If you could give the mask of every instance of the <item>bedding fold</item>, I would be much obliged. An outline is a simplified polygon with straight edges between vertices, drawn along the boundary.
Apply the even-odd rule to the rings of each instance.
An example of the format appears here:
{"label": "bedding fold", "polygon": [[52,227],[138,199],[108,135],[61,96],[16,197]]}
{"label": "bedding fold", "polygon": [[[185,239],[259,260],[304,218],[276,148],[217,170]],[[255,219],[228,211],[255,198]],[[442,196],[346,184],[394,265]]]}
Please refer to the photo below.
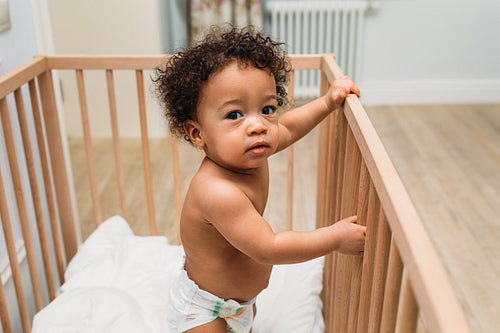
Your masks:
{"label": "bedding fold", "polygon": [[[65,275],[65,282],[61,287],[59,296],[34,317],[32,333],[127,333],[135,332],[162,333],[167,332],[169,289],[180,270],[183,257],[183,250],[181,246],[167,244],[167,238],[160,236],[139,237],[134,235],[127,222],[121,216],[114,216],[102,223],[82,245],[68,266]],[[302,264],[277,266],[273,269],[269,286],[257,299],[257,315],[252,332],[258,333],[289,332],[306,333],[323,332],[324,326],[319,295],[322,285],[323,257]]]}

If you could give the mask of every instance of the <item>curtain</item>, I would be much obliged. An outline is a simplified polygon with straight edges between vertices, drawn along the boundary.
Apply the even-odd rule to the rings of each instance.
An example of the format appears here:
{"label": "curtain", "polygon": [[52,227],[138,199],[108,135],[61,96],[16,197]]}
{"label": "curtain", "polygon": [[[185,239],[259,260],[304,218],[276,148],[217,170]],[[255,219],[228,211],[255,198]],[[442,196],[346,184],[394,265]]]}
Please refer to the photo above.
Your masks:
{"label": "curtain", "polygon": [[199,39],[210,25],[217,25],[229,22],[237,26],[253,25],[258,28],[262,29],[262,0],[190,0],[188,4],[189,20],[189,37],[190,41]]}

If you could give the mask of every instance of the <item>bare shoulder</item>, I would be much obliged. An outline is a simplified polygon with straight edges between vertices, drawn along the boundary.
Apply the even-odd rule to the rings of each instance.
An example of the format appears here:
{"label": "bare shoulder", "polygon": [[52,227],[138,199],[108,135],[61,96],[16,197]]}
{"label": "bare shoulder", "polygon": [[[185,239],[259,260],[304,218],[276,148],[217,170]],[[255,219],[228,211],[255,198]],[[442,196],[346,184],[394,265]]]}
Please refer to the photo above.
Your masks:
{"label": "bare shoulder", "polygon": [[248,200],[241,186],[227,178],[216,175],[197,174],[192,180],[189,191],[191,195],[195,198],[200,205],[206,208],[210,208],[212,211],[221,205],[233,204],[240,200],[244,199]]}
{"label": "bare shoulder", "polygon": [[185,217],[191,217],[192,221],[203,221],[216,227],[218,231],[224,233],[226,238],[231,236],[226,232],[227,228],[231,228],[235,227],[237,223],[235,221],[243,223],[249,219],[258,219],[262,217],[256,210],[253,202],[248,195],[248,190],[238,181],[220,174],[206,174],[200,171],[193,179],[184,205],[185,213]]}

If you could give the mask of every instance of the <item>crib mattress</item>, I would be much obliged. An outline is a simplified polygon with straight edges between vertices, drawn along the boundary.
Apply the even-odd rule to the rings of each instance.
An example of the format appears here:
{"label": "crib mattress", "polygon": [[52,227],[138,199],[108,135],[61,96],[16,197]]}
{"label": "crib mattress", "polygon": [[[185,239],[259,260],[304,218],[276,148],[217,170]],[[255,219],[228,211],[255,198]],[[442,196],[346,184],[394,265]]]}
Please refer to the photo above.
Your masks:
{"label": "crib mattress", "polygon": [[[121,332],[168,332],[167,323],[168,316],[169,288],[181,265],[183,250],[181,246],[169,245],[165,237],[159,236],[141,237],[135,236],[125,220],[119,216],[115,216],[102,223],[84,243],[68,266],[65,275],[65,282],[61,287],[58,297],[35,316],[33,323],[32,333]],[[324,324],[321,311],[322,305],[319,295],[322,285],[323,257],[302,264],[274,266],[269,285],[257,298],[257,313],[253,331],[258,333],[287,332],[307,333],[324,332]]]}

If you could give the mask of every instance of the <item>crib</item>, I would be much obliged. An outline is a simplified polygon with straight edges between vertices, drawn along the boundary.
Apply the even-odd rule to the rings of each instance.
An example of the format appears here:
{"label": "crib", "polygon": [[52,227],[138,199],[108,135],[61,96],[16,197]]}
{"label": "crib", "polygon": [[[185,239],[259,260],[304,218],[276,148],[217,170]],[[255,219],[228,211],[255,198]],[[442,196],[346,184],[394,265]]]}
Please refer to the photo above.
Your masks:
{"label": "crib", "polygon": [[[368,225],[364,256],[355,257],[334,253],[325,257],[323,270],[322,311],[326,332],[471,332],[467,318],[399,177],[358,98],[350,94],[342,111],[332,114],[319,125],[316,209],[316,227],[326,226],[344,217],[357,214],[361,223]],[[3,180],[7,175],[0,175],[0,207],[4,244],[14,285],[17,307],[9,306],[3,283],[0,283],[0,313],[3,332],[12,332],[14,327],[22,327],[23,332],[30,332],[32,316],[28,303],[34,303],[37,313],[53,300],[64,281],[64,271],[78,250],[77,226],[71,194],[72,188],[65,151],[54,87],[54,75],[59,71],[72,71],[76,73],[90,185],[96,226],[104,220],[98,196],[84,79],[84,72],[96,70],[105,72],[113,133],[116,174],[119,181],[119,196],[123,213],[126,209],[120,152],[114,74],[119,70],[135,72],[141,135],[143,174],[146,191],[149,233],[156,236],[154,197],[152,182],[144,83],[144,71],[156,68],[164,61],[165,56],[58,56],[37,56],[31,61],[0,78],[0,115],[4,140],[17,209],[14,215],[7,201],[6,187]],[[292,106],[295,70],[315,70],[320,76],[320,93],[325,92],[336,77],[343,75],[332,54],[290,56],[294,71],[290,73],[288,87],[290,102]],[[293,229],[293,161],[297,158],[292,147],[287,150],[286,223],[288,229]],[[179,174],[180,166],[177,138],[171,137],[171,157],[173,174],[176,220],[179,220],[182,198]],[[21,270],[18,258],[19,249],[12,231],[17,224],[21,228],[29,271]],[[22,190],[21,174],[28,174],[31,193]],[[13,124],[18,124],[23,143],[14,140]],[[7,99],[15,100],[15,110],[9,110]],[[33,117],[34,131],[28,124],[27,117]],[[28,215],[27,206],[34,208],[34,213]],[[42,172],[35,172],[35,166],[40,166]],[[30,108],[33,116],[25,115]],[[30,107],[25,107],[25,101],[30,101]]]}

